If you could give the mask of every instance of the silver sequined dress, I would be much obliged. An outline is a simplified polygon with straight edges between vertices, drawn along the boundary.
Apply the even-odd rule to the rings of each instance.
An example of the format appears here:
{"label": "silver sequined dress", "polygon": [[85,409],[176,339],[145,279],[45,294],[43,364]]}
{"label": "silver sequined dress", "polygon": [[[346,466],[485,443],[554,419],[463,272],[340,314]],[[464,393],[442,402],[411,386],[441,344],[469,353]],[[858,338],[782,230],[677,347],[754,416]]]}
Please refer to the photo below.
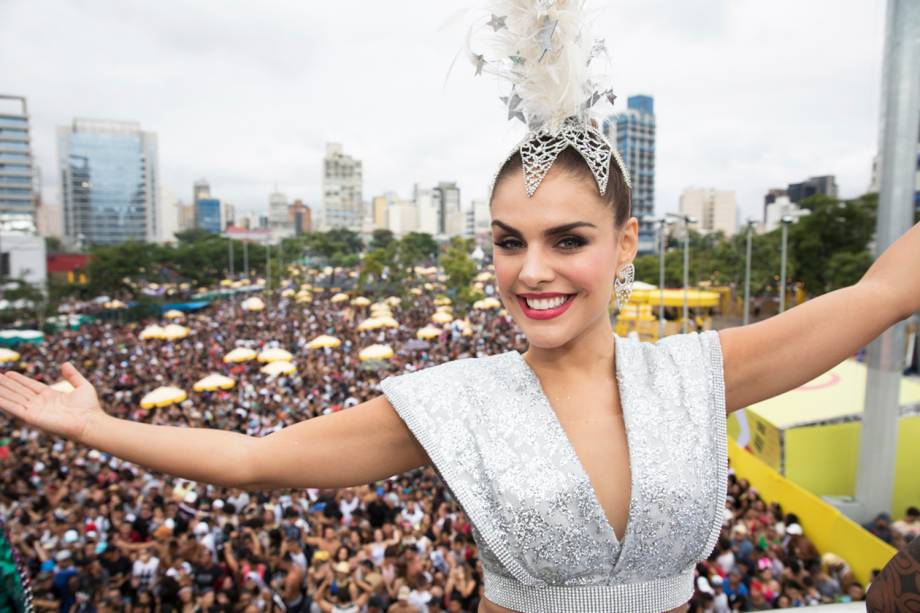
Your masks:
{"label": "silver sequined dress", "polygon": [[620,543],[609,523],[586,473],[530,366],[516,350],[481,358],[463,359],[382,380],[381,389],[430,457],[435,468],[470,519],[484,569],[485,597],[509,609],[529,613],[598,612],[658,612],[682,605],[692,596],[694,566],[712,551],[722,525],[727,466],[725,405],[721,345],[716,330],[669,336],[654,344],[615,336],[615,366],[629,450],[632,489],[624,538]]}

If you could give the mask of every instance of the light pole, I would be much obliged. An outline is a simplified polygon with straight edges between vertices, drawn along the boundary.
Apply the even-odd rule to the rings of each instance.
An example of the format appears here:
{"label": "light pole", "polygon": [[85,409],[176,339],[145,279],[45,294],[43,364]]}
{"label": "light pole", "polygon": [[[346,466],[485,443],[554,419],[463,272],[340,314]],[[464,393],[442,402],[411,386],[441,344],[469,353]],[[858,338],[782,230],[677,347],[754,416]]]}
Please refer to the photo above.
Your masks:
{"label": "light pole", "polygon": [[229,278],[233,279],[234,275],[234,260],[233,239],[230,237],[228,237],[229,264]]}
{"label": "light pole", "polygon": [[689,224],[697,222],[696,218],[688,215],[668,212],[666,215],[682,220],[684,228],[683,275],[684,295],[682,325],[682,333],[687,333],[689,310]]}
{"label": "light pole", "polygon": [[248,249],[248,241],[244,239],[243,243],[244,259],[244,274],[246,279],[250,278],[249,277],[249,272]]}
{"label": "light pole", "polygon": [[753,229],[755,222],[752,220],[748,220],[747,225],[746,248],[746,260],[745,271],[744,294],[743,325],[747,325],[749,321],[750,293],[751,256],[752,254],[752,239]]}
{"label": "light pole", "polygon": [[784,312],[785,306],[786,265],[787,253],[787,243],[788,227],[795,219],[791,216],[787,215],[782,217],[782,236],[781,259],[781,266],[779,304],[779,313]]}
{"label": "light pole", "polygon": [[672,225],[675,221],[664,218],[647,215],[643,217],[643,221],[650,224],[657,223],[659,232],[659,324],[658,339],[663,338],[665,329],[664,302],[665,274],[665,227]]}

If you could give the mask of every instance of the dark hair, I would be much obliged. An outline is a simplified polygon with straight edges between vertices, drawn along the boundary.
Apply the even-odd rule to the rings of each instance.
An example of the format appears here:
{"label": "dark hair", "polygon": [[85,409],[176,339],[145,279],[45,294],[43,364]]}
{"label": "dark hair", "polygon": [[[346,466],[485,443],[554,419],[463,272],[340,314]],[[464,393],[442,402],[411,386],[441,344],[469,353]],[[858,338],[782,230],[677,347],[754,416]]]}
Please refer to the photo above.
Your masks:
{"label": "dark hair", "polygon": [[[608,174],[608,183],[604,196],[599,196],[603,204],[613,210],[615,227],[621,228],[631,216],[631,192],[626,183],[625,178],[615,158],[611,156]],[[584,159],[574,147],[569,146],[562,150],[554,162],[552,166],[576,178],[588,181],[596,187],[596,182],[590,169]],[[505,162],[495,179],[495,187],[509,175],[521,175],[523,171],[521,155],[517,151]]]}

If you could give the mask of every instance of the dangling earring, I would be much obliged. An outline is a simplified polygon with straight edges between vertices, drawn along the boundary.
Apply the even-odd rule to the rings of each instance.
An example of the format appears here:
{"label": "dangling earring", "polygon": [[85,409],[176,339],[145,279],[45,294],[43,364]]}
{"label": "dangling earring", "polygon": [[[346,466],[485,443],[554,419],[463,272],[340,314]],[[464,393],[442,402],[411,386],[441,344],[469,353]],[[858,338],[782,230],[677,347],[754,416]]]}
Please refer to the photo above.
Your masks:
{"label": "dangling earring", "polygon": [[630,262],[619,271],[614,281],[614,289],[616,297],[617,307],[618,311],[622,310],[623,306],[628,302],[634,280],[635,269],[633,263]]}

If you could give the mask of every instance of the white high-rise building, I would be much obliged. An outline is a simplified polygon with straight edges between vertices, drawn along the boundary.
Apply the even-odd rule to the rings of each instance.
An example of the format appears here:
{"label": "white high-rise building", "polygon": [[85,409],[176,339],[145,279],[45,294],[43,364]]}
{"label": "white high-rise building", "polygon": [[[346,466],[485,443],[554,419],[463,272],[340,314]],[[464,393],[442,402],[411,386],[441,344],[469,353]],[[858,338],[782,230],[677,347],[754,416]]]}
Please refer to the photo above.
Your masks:
{"label": "white high-rise building", "polygon": [[396,199],[389,203],[387,214],[388,223],[388,227],[397,237],[401,237],[411,232],[418,231],[418,209],[414,200],[400,199]]}
{"label": "white high-rise building", "polygon": [[679,208],[681,213],[695,217],[699,221],[690,225],[691,229],[704,233],[723,231],[726,237],[732,236],[737,230],[737,202],[734,190],[719,190],[712,188],[705,188],[689,187],[681,192]]}
{"label": "white high-rise building", "polygon": [[32,234],[36,232],[36,199],[33,190],[33,161],[30,144],[30,128],[26,99],[20,96],[0,95],[0,231]]}
{"label": "white high-rise building", "polygon": [[787,215],[797,218],[811,214],[810,210],[801,208],[796,204],[791,202],[787,195],[776,196],[772,203],[766,205],[765,218],[762,228],[762,232],[770,232],[779,227],[783,217]]}
{"label": "white high-rise building", "polygon": [[347,228],[357,232],[361,232],[364,219],[362,195],[363,175],[362,162],[344,154],[342,145],[337,143],[327,143],[325,156],[323,162],[323,229]]}
{"label": "white high-rise building", "polygon": [[432,189],[422,188],[416,183],[413,190],[413,201],[417,210],[418,217],[417,232],[426,233],[436,236],[440,233],[440,199]]}
{"label": "white high-rise building", "polygon": [[175,234],[183,229],[180,225],[181,209],[182,203],[178,200],[176,196],[170,189],[163,187],[160,191],[160,221],[158,242],[165,243],[176,241]]}

